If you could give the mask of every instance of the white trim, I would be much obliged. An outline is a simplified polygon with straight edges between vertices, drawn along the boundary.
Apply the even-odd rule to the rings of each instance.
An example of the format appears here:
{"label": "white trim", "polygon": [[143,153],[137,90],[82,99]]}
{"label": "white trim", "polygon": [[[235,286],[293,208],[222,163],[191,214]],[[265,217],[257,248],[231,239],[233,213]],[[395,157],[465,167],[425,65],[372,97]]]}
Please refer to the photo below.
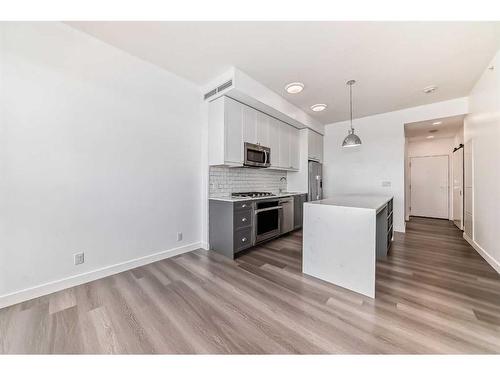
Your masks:
{"label": "white trim", "polygon": [[209,250],[209,246],[208,242],[201,241],[203,242],[200,243],[200,247],[205,250]]}
{"label": "white trim", "polygon": [[496,260],[485,250],[474,241],[464,232],[463,234],[463,238],[483,257],[496,271],[496,272],[500,274],[500,263]]}
{"label": "white trim", "polygon": [[45,295],[53,293],[61,290],[79,285],[102,278],[154,262],[181,254],[195,250],[204,247],[200,241],[192,244],[166,250],[156,253],[94,270],[76,275],[42,284],[29,288],[21,290],[8,294],[0,296],[0,308],[6,307],[12,305]]}

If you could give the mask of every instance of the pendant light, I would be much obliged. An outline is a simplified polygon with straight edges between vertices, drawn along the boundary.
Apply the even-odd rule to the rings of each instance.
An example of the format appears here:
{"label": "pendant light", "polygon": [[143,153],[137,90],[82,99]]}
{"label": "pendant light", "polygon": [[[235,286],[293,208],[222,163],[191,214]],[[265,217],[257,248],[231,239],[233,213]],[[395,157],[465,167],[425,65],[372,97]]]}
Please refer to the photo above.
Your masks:
{"label": "pendant light", "polygon": [[342,147],[356,147],[361,145],[362,143],[359,137],[355,134],[354,133],[354,129],[352,125],[353,117],[352,91],[352,85],[354,85],[356,81],[354,80],[350,80],[345,83],[349,86],[350,92],[350,129],[342,144]]}

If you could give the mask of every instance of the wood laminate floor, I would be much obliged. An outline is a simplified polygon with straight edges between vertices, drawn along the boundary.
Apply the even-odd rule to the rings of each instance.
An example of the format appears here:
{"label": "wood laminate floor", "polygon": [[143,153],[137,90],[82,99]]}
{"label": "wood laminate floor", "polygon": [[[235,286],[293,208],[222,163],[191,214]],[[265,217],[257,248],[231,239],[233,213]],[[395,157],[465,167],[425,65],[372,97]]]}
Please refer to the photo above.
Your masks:
{"label": "wood laminate floor", "polygon": [[461,237],[461,232],[449,221],[414,218],[407,224],[407,234],[397,234],[389,258],[377,264],[376,301],[301,274],[301,232],[296,232],[251,250],[233,262],[212,252],[198,250],[0,310],[0,353],[496,353],[500,352],[500,277]]}

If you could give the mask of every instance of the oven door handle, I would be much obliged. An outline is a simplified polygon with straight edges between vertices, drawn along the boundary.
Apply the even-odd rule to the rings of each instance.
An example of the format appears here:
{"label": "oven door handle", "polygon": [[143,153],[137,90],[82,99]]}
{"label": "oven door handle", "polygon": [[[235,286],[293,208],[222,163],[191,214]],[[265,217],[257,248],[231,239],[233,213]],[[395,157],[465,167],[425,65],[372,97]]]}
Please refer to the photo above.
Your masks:
{"label": "oven door handle", "polygon": [[276,206],[272,207],[266,208],[255,210],[255,214],[258,214],[259,213],[273,210],[282,209],[282,206]]}

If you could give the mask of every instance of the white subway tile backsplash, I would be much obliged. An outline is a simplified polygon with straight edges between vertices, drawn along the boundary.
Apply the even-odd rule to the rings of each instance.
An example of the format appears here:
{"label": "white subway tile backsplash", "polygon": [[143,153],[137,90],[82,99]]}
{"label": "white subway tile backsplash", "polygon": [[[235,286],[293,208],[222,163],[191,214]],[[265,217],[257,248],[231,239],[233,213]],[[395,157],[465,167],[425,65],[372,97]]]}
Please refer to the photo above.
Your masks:
{"label": "white subway tile backsplash", "polygon": [[287,186],[286,181],[280,181],[282,177],[286,177],[286,172],[266,169],[240,168],[232,168],[220,166],[211,166],[209,173],[209,197],[224,197],[229,196],[234,192],[260,191],[278,193],[280,188],[286,190]]}

